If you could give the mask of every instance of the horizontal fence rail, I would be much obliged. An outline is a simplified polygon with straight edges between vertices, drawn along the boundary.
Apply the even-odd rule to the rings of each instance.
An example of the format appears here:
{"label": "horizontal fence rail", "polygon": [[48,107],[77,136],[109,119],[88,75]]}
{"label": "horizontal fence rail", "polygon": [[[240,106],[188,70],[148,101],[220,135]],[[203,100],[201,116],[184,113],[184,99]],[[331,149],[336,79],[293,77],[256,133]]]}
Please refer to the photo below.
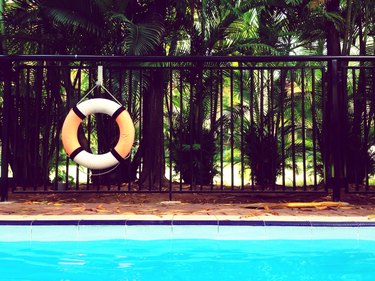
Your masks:
{"label": "horizontal fence rail", "polygon": [[[173,193],[212,192],[220,193],[289,192],[332,192],[337,200],[342,189],[348,192],[373,192],[375,165],[375,61],[374,57],[172,57],[41,56],[0,56],[2,68],[1,79],[1,182],[2,200],[6,199],[8,190],[15,192],[82,192],[169,193],[171,198]],[[118,100],[129,112],[136,129],[135,142],[130,156],[115,167],[105,170],[89,170],[75,163],[67,157],[61,142],[61,128],[68,111],[81,100],[98,97]],[[87,151],[97,154],[106,153],[116,144],[119,132],[114,120],[103,114],[93,114],[86,118],[77,133],[81,146]],[[86,97],[98,79],[98,66],[103,66],[103,89],[97,87]]]}

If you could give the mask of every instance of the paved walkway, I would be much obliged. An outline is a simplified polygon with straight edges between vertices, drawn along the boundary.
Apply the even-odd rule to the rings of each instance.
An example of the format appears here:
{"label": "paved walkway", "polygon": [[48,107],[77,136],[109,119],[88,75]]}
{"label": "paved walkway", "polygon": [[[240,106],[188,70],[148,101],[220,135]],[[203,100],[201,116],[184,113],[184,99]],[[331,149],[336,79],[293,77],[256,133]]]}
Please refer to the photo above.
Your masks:
{"label": "paved walkway", "polygon": [[103,218],[117,216],[123,218],[131,216],[140,216],[145,219],[152,218],[176,219],[176,217],[197,216],[207,219],[216,219],[224,217],[235,219],[257,219],[262,220],[267,219],[280,220],[285,218],[292,219],[303,219],[307,217],[311,219],[336,219],[341,218],[347,220],[355,219],[368,220],[375,220],[375,198],[369,197],[351,197],[345,202],[331,202],[328,197],[316,197],[298,195],[286,196],[275,195],[269,196],[219,195],[196,194],[175,196],[174,201],[169,201],[167,195],[153,194],[56,194],[34,194],[30,195],[24,194],[11,195],[8,202],[0,202],[0,214],[1,218],[31,217],[38,218],[45,216],[52,218],[64,216],[72,216],[76,219],[80,217],[98,217]]}

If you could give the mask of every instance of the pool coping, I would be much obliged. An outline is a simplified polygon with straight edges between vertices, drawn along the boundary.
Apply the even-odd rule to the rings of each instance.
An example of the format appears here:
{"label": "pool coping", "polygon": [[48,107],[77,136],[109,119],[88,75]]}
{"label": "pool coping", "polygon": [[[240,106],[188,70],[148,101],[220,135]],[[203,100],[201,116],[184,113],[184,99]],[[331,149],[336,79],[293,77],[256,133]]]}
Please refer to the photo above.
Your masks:
{"label": "pool coping", "polygon": [[367,217],[357,216],[350,217],[334,216],[327,217],[321,216],[260,216],[254,217],[238,216],[216,215],[165,215],[161,216],[147,215],[74,215],[38,215],[28,216],[6,215],[0,215],[0,225],[4,226],[9,225],[30,225],[35,226],[82,225],[125,225],[129,226],[136,225],[164,225],[168,226],[173,225],[208,225],[231,226],[285,226],[328,227],[375,227],[375,220]]}

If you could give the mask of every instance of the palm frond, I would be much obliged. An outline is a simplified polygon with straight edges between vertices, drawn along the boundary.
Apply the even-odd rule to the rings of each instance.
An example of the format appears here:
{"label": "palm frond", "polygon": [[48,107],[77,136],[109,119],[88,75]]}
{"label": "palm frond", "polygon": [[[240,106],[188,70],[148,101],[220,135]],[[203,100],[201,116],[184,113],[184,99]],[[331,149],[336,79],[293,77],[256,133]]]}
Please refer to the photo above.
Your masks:
{"label": "palm frond", "polygon": [[100,34],[103,30],[103,25],[98,24],[95,22],[88,20],[88,19],[74,13],[73,11],[58,9],[51,8],[48,14],[51,19],[57,24],[60,24],[64,26],[68,26],[84,30],[88,32],[96,34]]}
{"label": "palm frond", "polygon": [[128,54],[135,55],[144,55],[149,53],[159,44],[160,44],[163,33],[163,28],[160,24],[154,23],[155,24],[149,23],[143,23],[139,24],[129,23],[125,26],[128,33],[126,37],[123,41],[123,47]]}
{"label": "palm frond", "polygon": [[116,12],[115,11],[111,11],[107,13],[109,19],[115,21],[131,25],[132,24],[131,20],[127,18],[125,14]]}

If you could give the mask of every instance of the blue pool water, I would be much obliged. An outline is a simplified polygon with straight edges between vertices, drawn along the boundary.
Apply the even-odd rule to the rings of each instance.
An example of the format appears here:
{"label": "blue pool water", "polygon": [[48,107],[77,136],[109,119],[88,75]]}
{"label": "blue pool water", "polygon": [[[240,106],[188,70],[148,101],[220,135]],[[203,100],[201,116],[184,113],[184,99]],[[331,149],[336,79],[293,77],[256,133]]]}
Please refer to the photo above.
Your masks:
{"label": "blue pool water", "polygon": [[[80,229],[71,227],[68,233],[65,227],[35,227],[31,230],[23,227],[0,227],[0,276],[0,280],[62,280],[67,281],[80,280],[143,280],[147,281],[190,280],[221,281],[236,280],[289,280],[333,280],[337,281],[344,280],[375,280],[375,239],[375,228],[365,228],[361,230],[354,228],[326,228],[292,227],[264,228],[248,227],[226,227],[219,230],[209,226],[183,227],[173,229],[166,227],[133,227],[124,231],[117,227],[95,227]],[[28,236],[31,232],[31,239],[24,239],[25,231]],[[13,232],[8,235],[3,234],[8,231]]]}

